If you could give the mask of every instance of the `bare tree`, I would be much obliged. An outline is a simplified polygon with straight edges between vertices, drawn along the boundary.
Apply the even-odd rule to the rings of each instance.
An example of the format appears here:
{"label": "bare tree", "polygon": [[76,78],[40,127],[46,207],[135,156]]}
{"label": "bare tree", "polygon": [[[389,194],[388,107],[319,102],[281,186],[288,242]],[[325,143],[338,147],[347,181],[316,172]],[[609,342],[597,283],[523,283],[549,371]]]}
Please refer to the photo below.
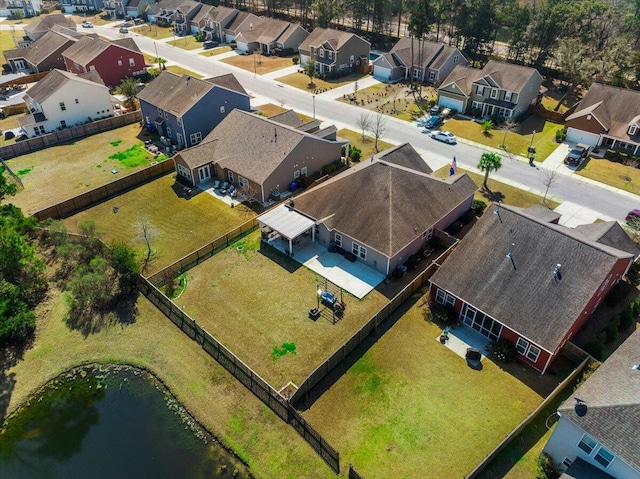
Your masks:
{"label": "bare tree", "polygon": [[358,126],[361,128],[362,132],[362,140],[364,143],[365,139],[365,131],[369,129],[371,125],[371,117],[370,113],[366,112],[361,112],[358,116],[356,121]]}
{"label": "bare tree", "polygon": [[375,143],[374,148],[377,153],[379,151],[378,146],[378,140],[383,136],[384,136],[387,130],[386,125],[386,119],[384,115],[380,113],[376,113],[375,117],[371,123],[369,128],[371,132],[375,139]]}
{"label": "bare tree", "polygon": [[400,88],[397,88],[392,94],[392,110],[394,114],[397,114],[396,104],[399,96],[402,91]]}
{"label": "bare tree", "polygon": [[134,224],[134,228],[138,232],[136,239],[143,241],[146,247],[146,253],[141,270],[145,270],[151,258],[155,252],[152,248],[151,244],[159,235],[157,228],[151,223],[149,218],[145,216],[146,217],[139,217]]}
{"label": "bare tree", "polygon": [[629,183],[632,181],[632,177],[630,173],[630,169],[633,168],[633,169],[637,168],[639,164],[638,160],[632,159],[633,158],[628,158],[623,161],[623,165],[625,166],[625,174],[622,179],[626,181],[625,182]]}
{"label": "bare tree", "polygon": [[239,195],[246,199],[249,203],[253,203],[254,201],[258,201],[258,196],[260,191],[257,185],[250,182],[248,182],[238,190]]}
{"label": "bare tree", "polygon": [[357,93],[359,89],[359,86],[357,81],[355,81],[353,89],[354,95],[354,100],[358,101],[357,100]]}
{"label": "bare tree", "polygon": [[508,150],[506,142],[507,133],[514,130],[518,125],[518,123],[514,120],[510,118],[506,118],[508,119],[505,119],[500,127],[500,129],[504,131],[503,141],[501,146],[505,151],[509,151]]}
{"label": "bare tree", "polygon": [[555,181],[557,174],[557,168],[552,169],[554,170],[545,170],[545,174],[544,172],[545,178],[543,183],[545,186],[545,192],[543,197],[543,201],[546,206],[546,201],[549,190]]}

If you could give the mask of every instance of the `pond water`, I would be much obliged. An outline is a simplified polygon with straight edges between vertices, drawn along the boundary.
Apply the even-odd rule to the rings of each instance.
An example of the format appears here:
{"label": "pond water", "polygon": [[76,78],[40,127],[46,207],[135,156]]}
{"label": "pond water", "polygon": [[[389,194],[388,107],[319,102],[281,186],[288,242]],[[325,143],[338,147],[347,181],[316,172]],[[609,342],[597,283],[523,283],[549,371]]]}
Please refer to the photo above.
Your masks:
{"label": "pond water", "polygon": [[238,478],[250,478],[245,467],[188,417],[177,403],[152,376],[134,369],[119,367],[115,369],[84,369],[65,374],[51,383],[5,424],[0,432],[0,478],[137,478],[231,478],[236,470]]}

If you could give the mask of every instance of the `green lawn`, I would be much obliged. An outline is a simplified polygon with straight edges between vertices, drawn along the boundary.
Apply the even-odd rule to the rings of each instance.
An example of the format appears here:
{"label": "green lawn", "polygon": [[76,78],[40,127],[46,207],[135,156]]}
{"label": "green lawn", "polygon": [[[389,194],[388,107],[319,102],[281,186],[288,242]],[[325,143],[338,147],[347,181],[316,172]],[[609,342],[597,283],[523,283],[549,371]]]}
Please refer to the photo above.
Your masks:
{"label": "green lawn", "polygon": [[187,36],[181,37],[173,41],[166,42],[168,44],[186,50],[193,50],[197,49],[202,48],[203,42],[196,41],[195,37],[191,35]]}
{"label": "green lawn", "polygon": [[[499,201],[506,204],[525,208],[530,206],[543,204],[543,197],[496,180],[492,179],[491,174],[488,181],[489,191],[483,191],[482,187],[484,179],[484,175],[478,174],[464,169],[458,168],[458,173],[466,173],[471,177],[478,187],[475,198],[486,202],[494,202]],[[434,172],[435,175],[444,178],[448,176],[450,167],[447,165]],[[546,205],[551,209],[556,208],[560,203],[547,198]]]}
{"label": "green lawn", "polygon": [[173,37],[174,35],[173,29],[170,27],[161,27],[156,24],[147,24],[131,28],[135,33],[149,37],[153,39],[163,39]]}
{"label": "green lawn", "polygon": [[[468,473],[523,419],[542,401],[541,395],[499,365],[485,358],[481,372],[469,368],[463,359],[439,343],[440,328],[431,322],[424,298],[416,296],[408,303],[415,303],[363,354],[303,415],[331,443],[340,451],[343,464],[350,463],[366,478],[401,478],[436,477],[440,479],[459,478]],[[531,373],[526,379],[537,385],[539,375]]]}
{"label": "green lawn", "polygon": [[[347,129],[341,129],[336,133],[340,137],[349,140],[351,145],[355,146],[361,150],[361,161],[363,161],[375,153],[375,139],[367,134],[366,133],[363,140],[362,133]],[[378,150],[382,151],[392,147],[394,145],[380,139],[378,141]]]}
{"label": "green lawn", "polygon": [[536,150],[536,161],[543,161],[559,146],[555,141],[556,130],[562,129],[562,125],[556,124],[537,117],[530,117],[518,126],[516,130],[507,132],[505,138],[505,131],[495,128],[490,131],[488,135],[484,135],[480,123],[468,119],[454,118],[446,121],[442,129],[450,132],[462,138],[495,148],[500,148],[500,145],[506,144],[507,150],[513,154],[527,156],[527,149],[532,143]]}
{"label": "green lawn", "polygon": [[[16,30],[16,33],[9,30],[0,30],[0,44],[2,47],[0,50],[0,65],[7,63],[6,59],[3,54],[3,50],[10,50],[16,48],[14,41],[14,36],[19,38],[21,31]],[[4,26],[5,22],[2,23]]]}
{"label": "green lawn", "polygon": [[182,186],[178,185],[174,187],[174,175],[167,175],[163,177],[108,200],[64,220],[70,230],[77,231],[78,225],[84,220],[93,220],[104,232],[104,239],[107,243],[118,240],[131,244],[142,254],[147,250],[140,235],[140,228],[134,224],[145,217],[157,234],[151,241],[151,246],[155,253],[147,273],[151,273],[177,260],[243,223],[254,216],[253,212],[240,205],[232,209],[225,203],[204,192],[194,195],[189,201],[182,196]]}
{"label": "green lawn", "polygon": [[635,194],[640,194],[640,169],[605,159],[589,158],[583,165],[576,174]]}
{"label": "green lawn", "polygon": [[[176,302],[201,325],[228,347],[276,389],[280,389],[292,380],[297,385],[349,338],[376,312],[388,301],[383,295],[374,290],[361,301],[345,292],[346,311],[344,318],[335,324],[329,319],[323,317],[315,321],[308,318],[309,309],[316,307],[318,285],[323,279],[291,258],[269,247],[261,247],[258,230],[187,272],[188,286]],[[295,345],[295,353],[277,354],[287,349],[287,343]]]}
{"label": "green lawn", "polygon": [[366,76],[367,75],[353,73],[348,76],[329,81],[322,80],[318,78],[314,78],[313,85],[310,85],[309,78],[306,74],[296,72],[276,79],[278,81],[303,90],[313,92],[330,90],[356,81]]}
{"label": "green lawn", "polygon": [[227,45],[228,46],[224,46],[218,47],[201,52],[200,55],[204,56],[205,57],[210,57],[214,56],[231,51],[231,47]]}

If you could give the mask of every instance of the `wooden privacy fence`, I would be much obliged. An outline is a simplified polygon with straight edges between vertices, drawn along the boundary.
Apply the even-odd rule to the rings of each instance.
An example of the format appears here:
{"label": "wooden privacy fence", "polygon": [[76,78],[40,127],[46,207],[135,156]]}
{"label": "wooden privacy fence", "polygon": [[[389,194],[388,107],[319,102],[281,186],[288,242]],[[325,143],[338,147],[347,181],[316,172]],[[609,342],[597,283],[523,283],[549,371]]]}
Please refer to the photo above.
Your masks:
{"label": "wooden privacy fence", "polygon": [[70,216],[83,209],[117,195],[125,191],[136,187],[145,182],[153,180],[170,172],[174,171],[173,161],[169,160],[164,161],[123,177],[108,184],[93,189],[69,199],[43,209],[32,215],[39,221],[51,218],[62,218]]}
{"label": "wooden privacy fence", "polygon": [[412,281],[389,302],[376,313],[357,331],[303,381],[289,400],[294,404],[300,400],[334,368],[340,364],[353,350],[363,342],[368,335],[377,330],[378,326],[386,319],[417,290],[428,280],[454,249],[457,245],[457,241],[447,234],[448,239],[453,239],[453,243]]}
{"label": "wooden privacy fence", "polygon": [[10,159],[18,156],[36,151],[65,142],[110,130],[133,123],[141,121],[142,115],[140,110],[136,110],[125,114],[94,121],[81,125],[62,129],[58,131],[34,137],[8,145],[0,147],[0,156],[6,159]]}
{"label": "wooden privacy fence", "polygon": [[157,286],[162,284],[166,278],[173,278],[202,262],[221,250],[227,247],[240,236],[253,230],[258,226],[258,222],[257,218],[252,218],[238,227],[215,239],[210,243],[187,255],[159,271],[151,275],[147,278],[151,283]]}
{"label": "wooden privacy fence", "polygon": [[51,72],[47,71],[46,72],[42,72],[25,75],[17,77],[12,80],[0,83],[0,88],[4,87],[8,87],[14,85],[26,85],[30,83],[36,82],[48,75]]}
{"label": "wooden privacy fence", "polygon": [[292,426],[336,473],[340,473],[339,460],[339,454],[295,409],[286,399],[221,343],[167,297],[148,280],[140,276],[138,284],[141,292],[178,327],[205,350],[212,357],[284,421]]}

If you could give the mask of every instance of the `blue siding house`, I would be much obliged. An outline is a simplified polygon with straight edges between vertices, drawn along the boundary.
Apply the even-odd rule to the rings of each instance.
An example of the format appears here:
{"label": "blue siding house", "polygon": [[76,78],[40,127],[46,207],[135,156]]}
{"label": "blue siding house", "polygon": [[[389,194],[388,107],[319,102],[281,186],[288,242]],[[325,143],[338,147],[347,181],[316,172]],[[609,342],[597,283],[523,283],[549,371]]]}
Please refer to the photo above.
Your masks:
{"label": "blue siding house", "polygon": [[165,70],[137,95],[141,108],[143,119],[148,128],[155,128],[160,135],[170,139],[179,148],[190,147],[199,143],[234,109],[250,111],[250,97],[232,73],[202,80],[194,78],[188,75],[180,76]]}

